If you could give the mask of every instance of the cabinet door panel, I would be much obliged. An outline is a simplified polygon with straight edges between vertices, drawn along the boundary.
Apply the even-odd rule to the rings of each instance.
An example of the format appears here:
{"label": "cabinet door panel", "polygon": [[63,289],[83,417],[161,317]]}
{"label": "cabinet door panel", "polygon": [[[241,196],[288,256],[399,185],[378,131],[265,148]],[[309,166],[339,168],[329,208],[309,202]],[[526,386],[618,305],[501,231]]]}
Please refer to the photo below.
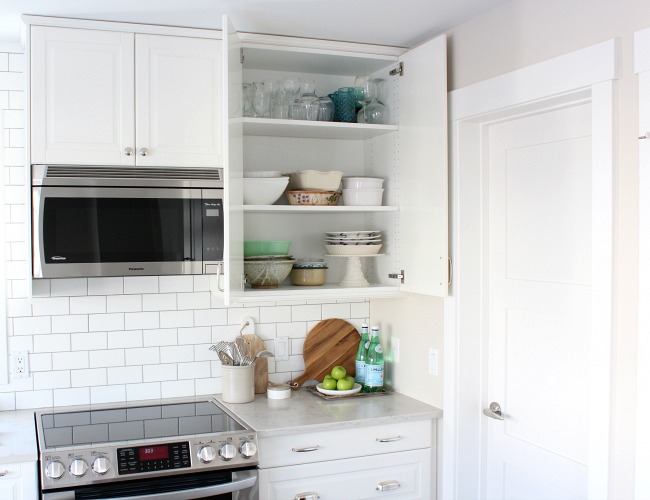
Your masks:
{"label": "cabinet door panel", "polygon": [[133,35],[126,33],[34,26],[31,31],[32,54],[31,67],[31,94],[32,163],[59,163],[103,165],[132,165],[135,157],[123,154],[126,147],[133,147]]}
{"label": "cabinet door panel", "polygon": [[[222,167],[221,82],[222,75],[221,62],[221,41],[217,40],[138,34],[136,38],[136,161],[138,165],[168,166],[203,166]],[[142,148],[147,150],[145,155],[140,155]]]}

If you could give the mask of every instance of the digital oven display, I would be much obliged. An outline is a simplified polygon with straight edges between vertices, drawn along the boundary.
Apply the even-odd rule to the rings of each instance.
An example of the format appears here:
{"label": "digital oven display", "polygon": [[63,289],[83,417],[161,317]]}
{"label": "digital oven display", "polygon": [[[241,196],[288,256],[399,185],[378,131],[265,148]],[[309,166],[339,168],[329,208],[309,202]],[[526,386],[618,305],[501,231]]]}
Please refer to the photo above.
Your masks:
{"label": "digital oven display", "polygon": [[139,456],[139,461],[146,461],[164,459],[169,459],[169,447],[166,445],[159,446],[143,447],[138,448]]}

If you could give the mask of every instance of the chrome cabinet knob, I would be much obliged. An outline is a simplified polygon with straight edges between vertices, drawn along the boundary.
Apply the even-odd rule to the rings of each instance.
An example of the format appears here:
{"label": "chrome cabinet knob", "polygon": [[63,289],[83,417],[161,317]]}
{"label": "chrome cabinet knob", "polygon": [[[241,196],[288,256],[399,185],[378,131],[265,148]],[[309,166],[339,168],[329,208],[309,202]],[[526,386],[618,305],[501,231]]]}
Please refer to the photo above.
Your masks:
{"label": "chrome cabinet knob", "polygon": [[124,150],[124,154],[127,156],[132,156],[134,151],[133,148],[129,147],[126,147]]}
{"label": "chrome cabinet knob", "polygon": [[92,470],[96,473],[102,475],[106,474],[110,468],[111,465],[109,460],[105,457],[98,457],[93,461],[92,466]]}
{"label": "chrome cabinet knob", "polygon": [[55,461],[48,464],[46,468],[45,473],[46,477],[52,479],[58,479],[62,477],[65,471],[65,467],[61,462]]}
{"label": "chrome cabinet knob", "polygon": [[149,150],[146,148],[140,148],[139,151],[139,155],[145,157],[143,156],[147,156],[149,154]]}
{"label": "chrome cabinet knob", "polygon": [[201,462],[205,463],[209,463],[213,461],[216,457],[216,452],[214,448],[210,445],[206,445],[201,448],[198,453],[198,457]]}
{"label": "chrome cabinet knob", "polygon": [[88,469],[88,467],[85,461],[81,459],[76,459],[71,462],[69,469],[71,475],[78,477],[80,477],[84,475]]}
{"label": "chrome cabinet knob", "polygon": [[496,402],[492,402],[488,408],[483,409],[483,414],[491,418],[498,420],[504,420],[504,419],[500,405]]}
{"label": "chrome cabinet knob", "polygon": [[255,443],[251,441],[244,441],[240,446],[240,453],[243,457],[247,459],[253,457],[257,452],[257,447]]}
{"label": "chrome cabinet knob", "polygon": [[227,443],[220,447],[219,451],[219,455],[223,461],[227,461],[232,460],[236,456],[237,452],[236,448],[233,444]]}

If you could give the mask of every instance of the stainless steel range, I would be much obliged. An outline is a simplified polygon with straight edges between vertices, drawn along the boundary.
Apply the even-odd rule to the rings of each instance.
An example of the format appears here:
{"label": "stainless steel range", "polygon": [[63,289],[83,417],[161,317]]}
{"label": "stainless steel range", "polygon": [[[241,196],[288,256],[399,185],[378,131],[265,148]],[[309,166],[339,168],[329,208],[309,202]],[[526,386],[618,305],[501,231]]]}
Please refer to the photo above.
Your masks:
{"label": "stainless steel range", "polygon": [[37,412],[36,421],[39,449],[41,497],[48,500],[108,498],[158,499],[166,498],[175,500],[205,498],[248,500],[257,497],[257,438],[255,432],[247,428],[211,399],[176,401],[162,404],[148,403],[110,407],[90,407]]}

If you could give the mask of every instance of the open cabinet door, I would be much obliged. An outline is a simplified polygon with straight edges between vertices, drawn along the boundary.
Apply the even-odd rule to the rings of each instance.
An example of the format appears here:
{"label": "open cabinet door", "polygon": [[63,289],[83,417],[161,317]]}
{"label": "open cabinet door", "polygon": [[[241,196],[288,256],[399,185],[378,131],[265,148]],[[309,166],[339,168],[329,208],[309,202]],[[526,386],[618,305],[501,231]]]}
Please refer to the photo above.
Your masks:
{"label": "open cabinet door", "polygon": [[243,293],[243,180],[243,129],[241,108],[242,76],[242,64],[240,59],[241,45],[238,35],[224,14],[223,19],[223,64],[224,111],[224,129],[225,133],[224,144],[224,195],[225,217],[224,233],[225,237],[224,256],[224,304],[229,305],[236,301]]}
{"label": "open cabinet door", "polygon": [[446,37],[442,35],[421,45],[404,54],[400,59],[403,64],[403,75],[399,77],[399,143],[400,165],[400,256],[405,275],[402,291],[444,297],[448,295],[448,173]]}

